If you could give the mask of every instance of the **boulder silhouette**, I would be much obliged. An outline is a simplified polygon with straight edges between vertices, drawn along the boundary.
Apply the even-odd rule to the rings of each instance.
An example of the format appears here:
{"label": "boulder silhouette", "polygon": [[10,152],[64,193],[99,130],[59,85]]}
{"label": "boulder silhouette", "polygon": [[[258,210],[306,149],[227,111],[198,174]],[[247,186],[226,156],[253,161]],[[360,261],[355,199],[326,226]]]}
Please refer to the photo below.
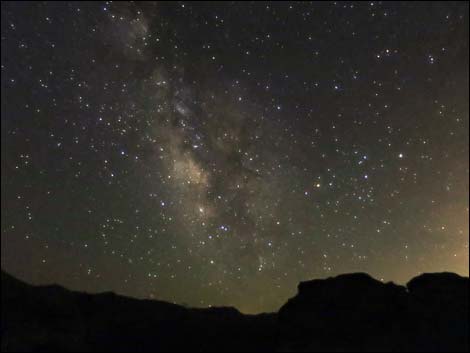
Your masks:
{"label": "boulder silhouette", "polygon": [[415,337],[419,342],[419,349],[429,351],[452,351],[461,350],[465,341],[466,344],[465,351],[468,351],[468,339],[469,325],[468,316],[469,312],[468,299],[468,289],[469,283],[468,278],[461,277],[453,273],[431,273],[421,275],[412,279],[407,285],[410,295],[410,306],[409,310],[413,320]]}
{"label": "boulder silhouette", "polygon": [[347,350],[374,351],[386,347],[393,350],[404,349],[400,346],[404,333],[400,325],[407,309],[407,294],[405,288],[391,283],[384,284],[363,273],[336,276],[338,277],[299,283],[298,294],[287,302],[279,311],[279,319],[285,334],[289,338],[286,342],[294,345],[284,348],[306,350],[323,350],[338,349],[342,351]]}
{"label": "boulder silhouette", "polygon": [[135,351],[139,352],[162,351],[395,351],[468,351],[468,279],[451,273],[424,274],[411,280],[406,287],[378,281],[364,273],[348,274],[326,279],[299,283],[297,295],[292,298],[276,313],[245,315],[231,307],[196,309],[154,300],[139,300],[109,293],[91,294],[70,291],[59,286],[32,286],[18,280],[2,271],[2,283],[1,350],[6,352],[23,351],[35,352],[44,351]]}

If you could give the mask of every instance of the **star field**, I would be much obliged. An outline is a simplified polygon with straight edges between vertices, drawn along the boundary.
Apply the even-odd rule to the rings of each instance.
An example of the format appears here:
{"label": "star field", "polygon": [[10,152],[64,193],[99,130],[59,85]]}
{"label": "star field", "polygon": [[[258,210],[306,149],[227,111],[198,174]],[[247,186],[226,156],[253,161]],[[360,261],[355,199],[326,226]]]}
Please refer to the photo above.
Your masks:
{"label": "star field", "polygon": [[111,291],[135,297],[160,299],[193,306],[230,305],[248,313],[275,310],[295,293],[299,281],[358,271],[367,272],[379,279],[401,283],[422,272],[449,271],[469,275],[469,138],[468,3],[313,2],[225,3],[3,2],[2,7],[2,111],[1,115],[2,167],[2,268],[31,283],[56,283],[87,292]]}

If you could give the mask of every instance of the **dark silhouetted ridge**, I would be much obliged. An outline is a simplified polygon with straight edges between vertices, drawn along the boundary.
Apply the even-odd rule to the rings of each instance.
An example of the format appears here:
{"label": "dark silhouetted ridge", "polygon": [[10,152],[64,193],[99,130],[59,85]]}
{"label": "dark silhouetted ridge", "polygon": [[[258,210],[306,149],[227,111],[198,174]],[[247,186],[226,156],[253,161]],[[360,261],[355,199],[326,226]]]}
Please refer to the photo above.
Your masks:
{"label": "dark silhouetted ridge", "polygon": [[405,286],[380,282],[363,273],[347,274],[331,278],[299,283],[297,295],[291,299],[275,314],[245,315],[233,308],[193,309],[165,302],[128,298],[111,293],[89,294],[70,291],[57,285],[36,287],[23,283],[2,271],[2,351],[226,351],[468,351],[468,279],[452,273],[424,274],[414,278]]}

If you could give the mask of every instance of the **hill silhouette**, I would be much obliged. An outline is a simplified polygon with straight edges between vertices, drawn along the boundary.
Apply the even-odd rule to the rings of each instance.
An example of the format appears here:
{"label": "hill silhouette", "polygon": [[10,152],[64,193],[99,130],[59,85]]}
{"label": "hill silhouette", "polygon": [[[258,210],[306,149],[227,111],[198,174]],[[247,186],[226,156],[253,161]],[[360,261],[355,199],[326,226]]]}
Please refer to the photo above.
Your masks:
{"label": "hill silhouette", "polygon": [[347,274],[331,278],[299,283],[297,295],[289,300],[276,314],[245,315],[233,308],[219,308],[197,309],[155,300],[141,300],[116,295],[112,293],[90,294],[71,291],[56,285],[44,286],[32,286],[18,280],[2,271],[1,280],[2,284],[1,351],[10,351],[185,351],[468,351],[468,278],[451,273],[424,274],[414,278],[405,286],[380,282],[363,273]]}

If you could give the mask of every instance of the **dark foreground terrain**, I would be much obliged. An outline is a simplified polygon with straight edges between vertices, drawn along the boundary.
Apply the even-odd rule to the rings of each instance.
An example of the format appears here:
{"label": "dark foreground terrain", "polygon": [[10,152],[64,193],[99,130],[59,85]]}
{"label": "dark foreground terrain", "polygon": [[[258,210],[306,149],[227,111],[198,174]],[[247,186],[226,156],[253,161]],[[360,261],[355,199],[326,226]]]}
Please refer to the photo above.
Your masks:
{"label": "dark foreground terrain", "polygon": [[55,285],[36,287],[24,283],[2,272],[1,351],[250,351],[468,351],[468,279],[451,273],[424,274],[411,280],[406,287],[378,281],[365,274],[349,274],[327,279],[300,283],[297,295],[291,299],[276,313],[251,316],[242,314],[232,308],[190,309],[165,302],[133,299],[109,293],[93,295],[71,291]]}

